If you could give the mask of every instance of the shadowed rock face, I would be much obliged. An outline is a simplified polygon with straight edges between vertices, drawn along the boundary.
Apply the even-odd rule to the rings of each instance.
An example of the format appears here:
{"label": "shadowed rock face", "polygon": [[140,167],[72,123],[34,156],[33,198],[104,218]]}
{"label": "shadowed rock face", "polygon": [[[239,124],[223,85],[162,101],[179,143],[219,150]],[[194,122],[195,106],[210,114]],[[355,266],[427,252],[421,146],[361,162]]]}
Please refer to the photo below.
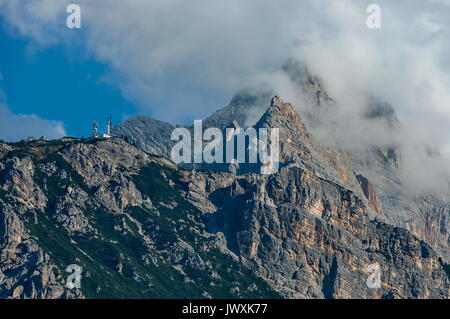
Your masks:
{"label": "shadowed rock face", "polygon": [[356,177],[361,186],[362,189],[365,196],[368,200],[370,204],[375,210],[375,211],[381,215],[384,215],[380,201],[372,185],[369,181],[368,179],[361,175],[357,175]]}
{"label": "shadowed rock face", "polygon": [[171,141],[171,136],[172,132],[175,128],[173,125],[147,117],[137,116],[129,119],[123,123],[113,128],[112,131],[113,135],[125,137],[129,142],[147,152],[152,154],[169,158],[171,149],[174,144]]}

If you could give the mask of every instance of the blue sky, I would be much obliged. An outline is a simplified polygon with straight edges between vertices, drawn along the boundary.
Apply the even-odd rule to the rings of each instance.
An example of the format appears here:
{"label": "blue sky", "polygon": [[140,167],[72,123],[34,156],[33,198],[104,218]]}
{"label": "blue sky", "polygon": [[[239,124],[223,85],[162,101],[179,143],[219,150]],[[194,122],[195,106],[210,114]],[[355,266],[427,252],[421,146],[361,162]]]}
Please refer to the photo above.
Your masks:
{"label": "blue sky", "polygon": [[62,121],[67,134],[71,136],[89,136],[91,132],[91,125],[93,120],[97,120],[100,124],[100,130],[105,128],[107,115],[112,115],[116,123],[121,121],[127,116],[136,114],[136,110],[132,103],[125,99],[118,88],[108,84],[103,78],[107,74],[105,65],[82,56],[77,56],[62,45],[56,45],[48,47],[38,47],[26,38],[20,38],[5,30],[4,26],[0,30],[0,69],[3,79],[0,83],[0,88],[4,91],[10,111],[15,114],[33,114],[45,119]]}

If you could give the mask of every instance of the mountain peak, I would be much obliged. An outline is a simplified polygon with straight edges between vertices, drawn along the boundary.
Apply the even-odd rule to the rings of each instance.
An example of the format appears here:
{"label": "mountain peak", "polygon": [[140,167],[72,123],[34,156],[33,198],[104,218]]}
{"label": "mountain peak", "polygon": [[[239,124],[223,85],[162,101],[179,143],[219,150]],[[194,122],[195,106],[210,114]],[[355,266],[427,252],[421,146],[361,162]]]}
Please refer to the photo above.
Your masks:
{"label": "mountain peak", "polygon": [[277,95],[273,97],[271,101],[271,105],[269,106],[273,107],[279,105],[284,104],[284,101]]}
{"label": "mountain peak", "polygon": [[284,100],[279,96],[274,96],[271,101],[271,105],[266,111],[256,125],[258,127],[262,127],[279,128],[281,132],[288,134],[294,133],[309,137],[307,130],[300,116],[297,112],[292,104],[284,102]]}

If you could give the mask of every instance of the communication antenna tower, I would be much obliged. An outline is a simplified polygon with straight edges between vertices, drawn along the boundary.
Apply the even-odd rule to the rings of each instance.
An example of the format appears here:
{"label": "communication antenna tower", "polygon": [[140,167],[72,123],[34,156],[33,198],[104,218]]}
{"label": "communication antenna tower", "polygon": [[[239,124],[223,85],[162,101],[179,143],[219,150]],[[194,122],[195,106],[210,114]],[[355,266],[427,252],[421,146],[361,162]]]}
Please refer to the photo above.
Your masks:
{"label": "communication antenna tower", "polygon": [[98,136],[98,123],[95,121],[93,121],[93,136],[94,138]]}
{"label": "communication antenna tower", "polygon": [[107,135],[110,136],[111,136],[112,121],[112,117],[110,116],[108,117],[107,126]]}

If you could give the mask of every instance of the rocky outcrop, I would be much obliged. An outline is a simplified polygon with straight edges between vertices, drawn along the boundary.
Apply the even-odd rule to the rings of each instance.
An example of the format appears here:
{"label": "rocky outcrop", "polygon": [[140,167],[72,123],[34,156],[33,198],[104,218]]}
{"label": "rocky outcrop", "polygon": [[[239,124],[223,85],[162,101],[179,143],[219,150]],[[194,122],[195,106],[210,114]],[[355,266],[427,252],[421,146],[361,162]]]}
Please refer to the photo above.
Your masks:
{"label": "rocky outcrop", "polygon": [[120,136],[123,137],[133,144],[145,151],[152,154],[162,156],[169,158],[171,149],[173,145],[171,141],[171,136],[172,132],[175,127],[168,123],[141,116],[128,118],[124,123],[117,126],[112,129],[112,133],[116,136]]}
{"label": "rocky outcrop", "polygon": [[285,103],[280,97],[276,96],[271,100],[271,105],[256,124],[255,128],[278,128],[280,132],[280,159],[281,165],[297,164],[310,170],[323,178],[345,186],[350,189],[360,190],[359,186],[349,160],[345,154],[321,145],[307,130],[302,119],[290,103]]}
{"label": "rocky outcrop", "polygon": [[0,164],[0,179],[1,189],[6,192],[15,197],[17,201],[30,208],[42,209],[46,204],[46,200],[41,190],[38,188],[33,179],[34,171],[33,163],[30,158],[25,158],[21,159],[16,157],[13,157]]}
{"label": "rocky outcrop", "polygon": [[[448,279],[441,256],[422,240],[418,239],[406,230],[387,224],[378,195],[367,178],[353,173],[350,162],[346,155],[322,146],[308,133],[301,119],[292,106],[275,97],[256,127],[280,127],[280,148],[282,167],[278,173],[268,176],[253,174],[240,175],[214,172],[202,173],[195,172],[183,179],[187,182],[184,196],[204,212],[208,231],[215,233],[223,233],[225,246],[240,258],[246,266],[270,283],[272,287],[288,298],[447,298],[449,293]],[[379,265],[381,272],[381,289],[372,289],[367,286],[370,265]]]}
{"label": "rocky outcrop", "polygon": [[376,192],[372,185],[368,179],[361,175],[357,175],[356,177],[360,185],[365,196],[369,202],[372,208],[374,208],[376,212],[380,214],[380,215],[384,215],[383,211],[382,210],[382,205]]}
{"label": "rocky outcrop", "polygon": [[389,223],[406,229],[432,246],[441,253],[442,257],[447,263],[450,262],[450,225],[448,221],[450,217],[450,194],[444,190],[438,194],[422,194],[418,195],[408,192],[399,177],[399,157],[398,150],[394,147],[386,149],[373,148],[354,153],[350,155],[351,162],[355,170],[359,172],[368,180],[376,194],[382,207],[384,215]]}
{"label": "rocky outcrop", "polygon": [[[448,279],[438,255],[427,244],[411,235],[408,231],[393,227],[380,221],[370,219],[367,206],[352,192],[334,183],[325,180],[297,166],[290,166],[282,169],[279,173],[269,177],[259,175],[235,176],[234,180],[226,179],[221,186],[217,185],[217,173],[209,173],[209,178],[192,177],[188,190],[192,202],[202,208],[216,207],[215,212],[205,214],[209,231],[224,233],[227,247],[239,257],[245,265],[270,283],[272,287],[288,298],[447,298],[449,293]],[[380,265],[382,282],[380,289],[368,289],[369,265]],[[199,197],[203,189],[203,198],[198,201],[193,199]],[[211,205],[204,205],[207,200]]]}
{"label": "rocky outcrop", "polygon": [[[278,298],[279,294],[226,253],[218,237],[205,231],[200,212],[179,195],[175,182],[183,175],[173,164],[163,158],[150,155],[119,138],[99,139],[67,140],[9,145],[2,145],[2,149],[8,149],[0,159],[0,298],[206,298],[262,298]],[[73,273],[69,271],[73,265],[80,270],[80,286],[69,285]]]}
{"label": "rocky outcrop", "polygon": [[65,298],[82,298],[80,292],[67,290],[64,286],[65,282],[61,275],[61,272],[51,260],[49,256],[36,242],[29,234],[27,228],[24,224],[22,215],[25,207],[12,206],[6,203],[0,197],[0,298],[33,298],[42,299]]}
{"label": "rocky outcrop", "polygon": [[[43,210],[47,204],[47,198],[34,180],[36,173],[34,164],[30,157],[23,158],[12,156],[3,159],[0,163],[0,292],[0,298],[55,298],[82,297],[81,293],[68,291],[64,287],[64,281],[60,274],[60,269],[51,261],[49,256],[30,235],[25,223],[24,214],[36,210]],[[11,152],[12,148],[3,147]]]}

